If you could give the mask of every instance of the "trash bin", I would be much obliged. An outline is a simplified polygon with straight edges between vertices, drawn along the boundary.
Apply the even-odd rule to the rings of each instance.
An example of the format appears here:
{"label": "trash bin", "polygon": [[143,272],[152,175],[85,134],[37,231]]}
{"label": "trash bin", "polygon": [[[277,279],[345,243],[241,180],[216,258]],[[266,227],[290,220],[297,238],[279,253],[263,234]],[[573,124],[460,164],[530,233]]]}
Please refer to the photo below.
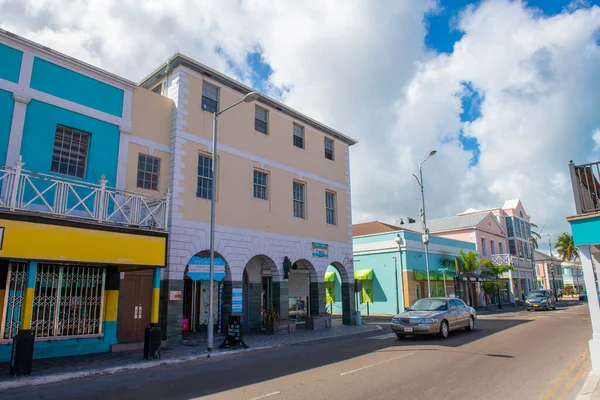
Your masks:
{"label": "trash bin", "polygon": [[362,312],[358,311],[356,313],[356,325],[362,325],[361,317],[361,313]]}
{"label": "trash bin", "polygon": [[151,324],[145,328],[144,343],[144,359],[160,359],[160,351],[162,336],[162,330],[158,324]]}
{"label": "trash bin", "polygon": [[11,353],[10,370],[10,376],[21,375],[30,375],[32,370],[32,363],[35,339],[30,330],[20,330],[13,339],[13,345]]}

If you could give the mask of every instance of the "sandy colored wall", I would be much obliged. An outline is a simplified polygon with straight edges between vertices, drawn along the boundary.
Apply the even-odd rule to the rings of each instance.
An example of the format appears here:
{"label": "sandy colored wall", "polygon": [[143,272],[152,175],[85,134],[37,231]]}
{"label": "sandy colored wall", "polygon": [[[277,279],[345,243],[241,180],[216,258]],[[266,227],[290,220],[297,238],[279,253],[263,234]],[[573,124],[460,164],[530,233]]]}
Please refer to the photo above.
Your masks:
{"label": "sandy colored wall", "polygon": [[132,135],[157,143],[169,146],[171,137],[171,129],[173,101],[166,97],[157,94],[145,89],[139,87],[133,90],[132,105]]}
{"label": "sandy colored wall", "polygon": [[[126,180],[126,188],[129,190],[151,195],[155,196],[165,194],[168,188],[169,170],[169,165],[170,157],[169,153],[159,150],[153,149],[151,154],[150,149],[146,146],[133,143],[129,143],[128,154],[128,164]],[[150,155],[160,159],[159,187],[158,191],[145,189],[137,187],[137,183],[138,159],[140,154]]]}

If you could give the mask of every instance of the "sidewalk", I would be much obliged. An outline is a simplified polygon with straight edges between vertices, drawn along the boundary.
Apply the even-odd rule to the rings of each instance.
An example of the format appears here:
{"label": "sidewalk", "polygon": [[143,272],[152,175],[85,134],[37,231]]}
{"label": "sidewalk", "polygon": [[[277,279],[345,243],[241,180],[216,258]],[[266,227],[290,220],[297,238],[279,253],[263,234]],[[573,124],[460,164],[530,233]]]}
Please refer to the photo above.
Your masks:
{"label": "sidewalk", "polygon": [[[206,358],[208,354],[206,350],[207,344],[206,332],[187,335],[181,345],[161,349],[161,360],[143,360],[143,350],[73,356],[45,359],[37,359],[33,361],[32,376],[10,377],[9,372],[9,363],[0,363],[0,391],[26,386],[38,385],[97,375],[108,375],[135,369],[143,369],[201,359]],[[211,357],[216,357],[224,355],[258,350],[306,342],[353,335],[382,329],[376,325],[349,326],[341,324],[340,320],[334,320],[331,328],[322,330],[312,331],[298,330],[292,334],[277,335],[257,334],[247,334],[243,338],[249,349],[218,349],[218,345],[223,342],[224,336],[216,334],[214,341],[216,349],[211,353]]]}
{"label": "sidewalk", "polygon": [[600,374],[590,373],[585,382],[579,394],[575,400],[600,400]]}

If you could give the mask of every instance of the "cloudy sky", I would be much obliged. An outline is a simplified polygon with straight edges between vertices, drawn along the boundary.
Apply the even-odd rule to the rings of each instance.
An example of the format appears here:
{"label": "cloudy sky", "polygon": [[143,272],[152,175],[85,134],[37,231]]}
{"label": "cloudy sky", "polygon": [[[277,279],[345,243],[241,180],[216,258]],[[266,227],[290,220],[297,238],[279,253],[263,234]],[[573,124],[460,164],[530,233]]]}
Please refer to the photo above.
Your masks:
{"label": "cloudy sky", "polygon": [[392,223],[402,216],[418,216],[419,189],[412,175],[432,148],[439,152],[424,165],[428,218],[447,217],[471,208],[502,206],[505,199],[520,198],[535,223],[546,226],[543,233],[559,233],[569,228],[564,219],[575,212],[567,165],[570,159],[579,164],[600,159],[600,8],[597,1],[574,0],[488,1],[445,0],[348,0],[282,1],[270,0],[0,0],[1,27],[137,82],[177,50],[241,80],[360,141],[351,151],[354,222],[376,219]]}

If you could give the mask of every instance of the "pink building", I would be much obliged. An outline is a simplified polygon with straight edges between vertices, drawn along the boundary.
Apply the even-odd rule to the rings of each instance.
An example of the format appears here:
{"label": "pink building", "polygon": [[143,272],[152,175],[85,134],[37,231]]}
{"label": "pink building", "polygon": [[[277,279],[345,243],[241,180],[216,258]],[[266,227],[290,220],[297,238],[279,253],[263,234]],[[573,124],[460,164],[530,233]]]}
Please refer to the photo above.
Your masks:
{"label": "pink building", "polygon": [[555,257],[551,257],[544,253],[535,250],[535,266],[537,278],[537,287],[541,289],[548,289],[557,291],[564,288],[562,264],[561,260]]}

